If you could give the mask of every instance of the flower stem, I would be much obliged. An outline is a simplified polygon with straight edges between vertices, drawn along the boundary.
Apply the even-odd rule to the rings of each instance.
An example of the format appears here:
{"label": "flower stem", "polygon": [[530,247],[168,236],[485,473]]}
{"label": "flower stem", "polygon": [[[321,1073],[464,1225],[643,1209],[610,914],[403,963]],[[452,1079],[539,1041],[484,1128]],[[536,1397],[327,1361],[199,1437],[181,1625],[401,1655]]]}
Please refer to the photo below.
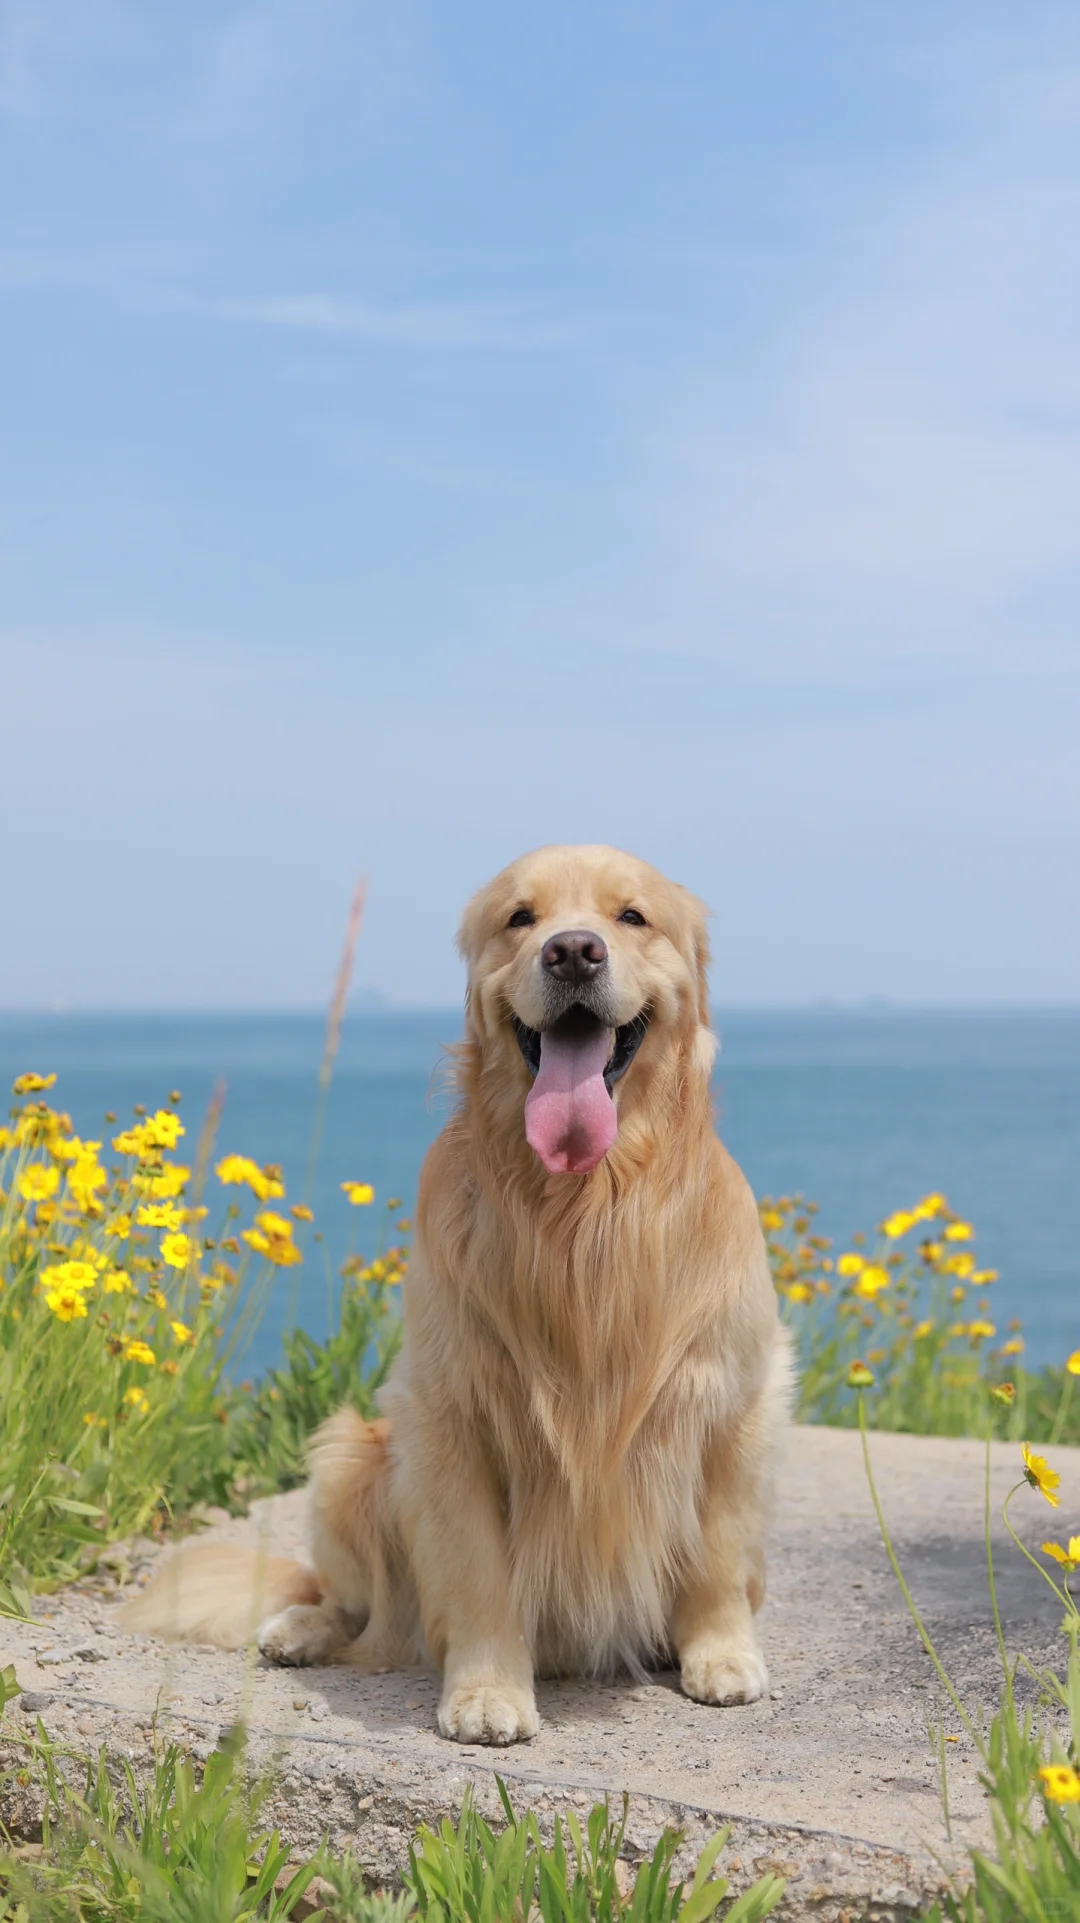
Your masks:
{"label": "flower stem", "polygon": [[1066,1371],[1062,1392],[1053,1424],[1048,1439],[1049,1445],[1055,1445],[1060,1441],[1069,1409],[1073,1386],[1074,1378],[1070,1372]]}
{"label": "flower stem", "polygon": [[941,1682],[957,1713],[976,1746],[985,1764],[989,1765],[989,1756],[985,1745],[966,1710],[947,1672],[925,1627],[899,1564],[883,1512],[871,1464],[866,1423],[864,1397],[861,1390],[858,1395],[858,1413],[864,1465],[881,1537],[894,1574],[911,1617],[924,1648],[931,1659]]}
{"label": "flower stem", "polygon": [[1020,1488],[1025,1486],[1026,1479],[1014,1485],[1006,1498],[1002,1512],[1005,1525],[1016,1546],[1047,1583],[1064,1606],[1067,1616],[1080,1617],[1075,1601],[1067,1590],[1061,1588],[1043,1565],[1039,1563],[1019,1538],[1009,1518],[1008,1511],[1011,1501]]}
{"label": "flower stem", "polygon": [[993,1433],[993,1412],[991,1411],[986,1440],[985,1463],[984,1532],[989,1591],[996,1635],[1003,1668],[1007,1705],[1011,1719],[1015,1713],[1013,1674],[1008,1658],[997,1595],[991,1532],[991,1444]]}

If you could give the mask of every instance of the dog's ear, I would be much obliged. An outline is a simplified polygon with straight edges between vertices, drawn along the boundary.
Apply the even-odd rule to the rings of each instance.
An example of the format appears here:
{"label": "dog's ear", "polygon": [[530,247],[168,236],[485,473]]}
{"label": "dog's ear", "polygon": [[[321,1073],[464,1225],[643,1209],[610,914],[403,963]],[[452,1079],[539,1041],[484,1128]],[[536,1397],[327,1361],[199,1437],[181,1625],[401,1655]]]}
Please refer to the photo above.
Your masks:
{"label": "dog's ear", "polygon": [[689,921],[690,945],[696,977],[697,993],[697,1024],[693,1051],[695,1063],[707,1084],[711,1076],[719,1045],[711,1024],[708,971],[711,955],[707,929],[708,910],[698,898],[687,893],[686,900]]}
{"label": "dog's ear", "polygon": [[689,928],[689,939],[697,985],[697,1009],[699,1023],[708,1028],[711,1022],[708,975],[711,953],[707,925],[709,911],[703,902],[684,888],[682,892]]}
{"label": "dog's ear", "polygon": [[486,885],[472,897],[464,912],[457,936],[457,946],[471,973],[481,953],[484,943],[490,887]]}

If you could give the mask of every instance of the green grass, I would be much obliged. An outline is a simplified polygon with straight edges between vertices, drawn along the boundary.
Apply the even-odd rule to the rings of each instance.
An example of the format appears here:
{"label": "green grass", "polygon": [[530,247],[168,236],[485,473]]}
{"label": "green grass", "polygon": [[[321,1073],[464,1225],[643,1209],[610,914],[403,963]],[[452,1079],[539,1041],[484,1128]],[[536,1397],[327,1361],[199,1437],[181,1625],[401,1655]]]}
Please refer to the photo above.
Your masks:
{"label": "green grass", "polygon": [[[924,1923],[1048,1923],[1080,1917],[1080,1610],[1068,1587],[1022,1545],[1008,1515],[1015,1496],[1033,1486],[1040,1498],[1057,1485],[1044,1458],[1017,1458],[1017,1481],[1004,1503],[1003,1518],[1015,1552],[1026,1558],[1048,1584],[1063,1608],[1062,1631],[1069,1645],[1063,1673],[1035,1666],[1023,1652],[1009,1653],[998,1607],[995,1564],[990,1525],[990,1448],[995,1416],[1005,1405],[999,1396],[989,1400],[983,1428],[986,1435],[984,1526],[988,1588],[1002,1670],[1000,1706],[985,1728],[977,1707],[966,1705],[931,1639],[898,1560],[874,1479],[866,1394],[859,1377],[854,1420],[861,1429],[866,1472],[883,1542],[914,1627],[935,1667],[941,1685],[973,1741],[981,1761],[980,1780],[988,1800],[996,1846],[994,1854],[974,1847],[969,1853],[969,1878],[954,1882],[950,1892],[927,1913]],[[1015,1684],[1021,1670],[1037,1692],[1034,1709],[1019,1706]],[[949,1833],[945,1752],[941,1752],[943,1818]],[[1065,1545],[1080,1567],[1080,1537]]]}
{"label": "green grass", "polygon": [[[0,1135],[0,1610],[24,1608],[30,1593],[80,1576],[111,1539],[171,1527],[205,1503],[241,1508],[252,1498],[302,1479],[307,1438],[318,1422],[347,1400],[367,1413],[399,1339],[395,1294],[407,1251],[399,1244],[368,1259],[351,1254],[335,1279],[309,1208],[287,1204],[280,1172],[233,1153],[215,1160],[213,1113],[185,1164],[179,1100],[123,1129],[107,1116],[98,1141],[80,1140],[66,1115],[42,1099],[45,1077],[31,1076]],[[317,1269],[336,1314],[333,1332],[323,1345],[294,1330],[286,1339],[283,1364],[254,1385],[235,1380],[272,1290],[288,1286],[306,1264]],[[364,1189],[354,1219],[371,1220]]]}
{"label": "green grass", "polygon": [[874,1232],[856,1232],[840,1252],[814,1231],[815,1204],[798,1195],[763,1199],[760,1209],[772,1274],[799,1361],[797,1417],[802,1421],[852,1427],[857,1417],[846,1379],[853,1360],[864,1360],[875,1373],[876,1391],[868,1418],[874,1427],[909,1433],[959,1436],[984,1434],[988,1388],[1008,1381],[1016,1393],[999,1432],[1008,1439],[1080,1445],[1080,1351],[1036,1372],[1023,1367],[1024,1338],[1017,1318],[1002,1324],[994,1299],[997,1273],[978,1264],[975,1226],[960,1219],[939,1194],[885,1217]]}
{"label": "green grass", "polygon": [[229,1923],[247,1918],[288,1919],[305,1898],[338,1923],[526,1923],[704,1923],[718,1913],[729,1923],[761,1923],[781,1900],[783,1880],[767,1874],[735,1900],[728,1900],[728,1880],[716,1868],[729,1832],[717,1833],[700,1855],[688,1884],[676,1876],[673,1863],[682,1838],[668,1829],[633,1874],[622,1857],[626,1818],[597,1803],[583,1823],[573,1815],[555,1819],[551,1843],[546,1843],[535,1814],[516,1815],[502,1782],[498,1784],[506,1823],[498,1829],[485,1822],[467,1793],[457,1822],[417,1830],[397,1893],[373,1892],[356,1857],[322,1848],[296,1862],[278,1831],[266,1827],[261,1816],[274,1784],[269,1776],[251,1783],[245,1773],[242,1741],[211,1754],[202,1773],[175,1744],[163,1748],[143,1782],[127,1762],[109,1763],[103,1751],[88,1763],[76,1763],[52,1745],[41,1726],[25,1740],[19,1779],[42,1796],[45,1809],[41,1853],[29,1861],[17,1854],[17,1838],[0,1836],[0,1923],[45,1923],[78,1917],[85,1923]]}

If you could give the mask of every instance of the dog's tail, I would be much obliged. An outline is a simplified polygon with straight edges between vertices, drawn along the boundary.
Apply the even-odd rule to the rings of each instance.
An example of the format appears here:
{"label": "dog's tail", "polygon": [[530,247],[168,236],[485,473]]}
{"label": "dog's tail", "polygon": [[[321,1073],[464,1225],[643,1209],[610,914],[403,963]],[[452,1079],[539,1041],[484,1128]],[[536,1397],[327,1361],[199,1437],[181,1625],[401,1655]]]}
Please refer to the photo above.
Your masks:
{"label": "dog's tail", "polygon": [[255,1640],[261,1622],[292,1604],[320,1602],[322,1590],[315,1572],[298,1561],[268,1554],[255,1547],[229,1542],[203,1541],[178,1548],[144,1590],[118,1610],[116,1620],[126,1630],[184,1643],[203,1643],[226,1649],[240,1648]]}
{"label": "dog's tail", "polygon": [[404,1559],[390,1513],[389,1480],[390,1425],[385,1419],[367,1421],[347,1406],[326,1421],[310,1440],[309,1543],[317,1568],[249,1546],[206,1539],[177,1549],[143,1592],[116,1612],[122,1628],[175,1641],[239,1649],[255,1639],[261,1624],[293,1604],[334,1604],[358,1629],[371,1620],[388,1648],[395,1634],[407,1634],[416,1607],[404,1571]]}

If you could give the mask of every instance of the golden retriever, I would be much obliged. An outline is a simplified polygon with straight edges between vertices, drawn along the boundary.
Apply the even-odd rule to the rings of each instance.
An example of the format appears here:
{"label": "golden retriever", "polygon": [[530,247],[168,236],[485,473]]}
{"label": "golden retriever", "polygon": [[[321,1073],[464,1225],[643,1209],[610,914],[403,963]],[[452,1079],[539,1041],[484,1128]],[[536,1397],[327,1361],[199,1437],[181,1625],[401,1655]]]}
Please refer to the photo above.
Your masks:
{"label": "golden retriever", "polygon": [[693,896],[638,859],[603,846],[547,847],[510,865],[468,905],[459,940],[468,968],[465,1041],[455,1053],[459,1106],[426,1158],[420,1184],[416,1245],[404,1284],[404,1342],[375,1423],[343,1409],[313,1438],[310,1481],[311,1569],[222,1546],[182,1551],[126,1613],[127,1626],[228,1645],[247,1639],[262,1590],[261,1650],[278,1663],[344,1662],[369,1672],[431,1659],[442,1669],[441,1733],[460,1742],[513,1743],[538,1731],[534,1676],[604,1674],[677,1660],[684,1690],[696,1700],[724,1705],[758,1699],[768,1681],[752,1618],[764,1597],[764,1542],[777,1441],[788,1412],[791,1370],[752,1193],[712,1128],[705,912]]}

